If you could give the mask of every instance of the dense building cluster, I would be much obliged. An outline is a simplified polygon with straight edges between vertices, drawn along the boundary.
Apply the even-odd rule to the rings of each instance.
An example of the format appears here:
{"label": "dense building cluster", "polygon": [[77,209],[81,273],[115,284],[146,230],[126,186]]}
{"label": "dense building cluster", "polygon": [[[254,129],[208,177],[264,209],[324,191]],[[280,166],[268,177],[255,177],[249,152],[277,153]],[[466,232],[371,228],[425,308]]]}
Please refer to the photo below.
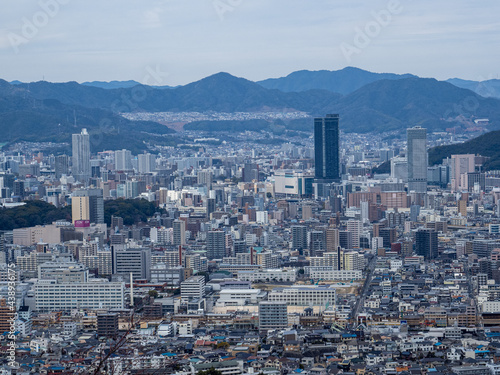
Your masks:
{"label": "dense building cluster", "polygon": [[[91,154],[91,137],[85,129],[72,137],[72,155],[13,152],[0,153],[0,187],[2,210],[15,210],[30,201],[43,200],[57,207],[71,206],[71,219],[62,217],[44,225],[22,226],[0,233],[0,346],[15,340],[18,369],[0,363],[5,374],[136,373],[192,375],[213,368],[223,375],[254,374],[276,375],[379,374],[500,374],[500,172],[481,169],[485,159],[479,155],[453,155],[434,166],[428,166],[428,146],[449,142],[445,134],[431,133],[420,127],[409,128],[403,140],[389,135],[344,137],[339,130],[339,114],[314,119],[314,136],[298,132],[287,144],[257,142],[273,135],[250,136],[249,132],[222,142],[205,141],[202,134],[188,134],[193,140],[191,147],[163,149],[135,155],[128,149]],[[142,221],[136,213],[105,211],[107,202],[141,198],[155,206],[155,212]],[[372,168],[383,163],[390,164],[390,173],[372,173]]]}

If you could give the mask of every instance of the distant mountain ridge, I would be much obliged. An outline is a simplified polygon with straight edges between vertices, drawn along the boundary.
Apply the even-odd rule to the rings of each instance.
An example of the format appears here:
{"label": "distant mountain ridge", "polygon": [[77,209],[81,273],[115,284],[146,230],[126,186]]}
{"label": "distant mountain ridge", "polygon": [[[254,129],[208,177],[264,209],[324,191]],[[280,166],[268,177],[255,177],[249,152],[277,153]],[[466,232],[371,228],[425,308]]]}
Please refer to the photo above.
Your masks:
{"label": "distant mountain ridge", "polygon": [[257,82],[264,87],[270,89],[277,89],[286,92],[300,92],[315,89],[320,89],[338,93],[345,95],[353,92],[367,84],[381,80],[392,80],[406,78],[415,78],[416,76],[409,74],[400,75],[391,73],[375,73],[352,67],[348,67],[335,71],[324,70],[316,71],[303,70],[294,72],[285,77],[268,79]]}
{"label": "distant mountain ridge", "polygon": [[492,97],[500,99],[500,79],[494,79],[482,81],[475,81],[465,80],[454,78],[446,81],[458,87],[468,89],[484,97]]}
{"label": "distant mountain ridge", "polygon": [[[142,85],[141,83],[133,80],[123,81],[118,81],[114,80],[115,81],[98,81],[84,82],[80,84],[87,86],[96,87],[106,89],[111,89],[130,88],[138,85]],[[175,87],[169,86],[149,86],[154,88],[163,89],[170,89]]]}
{"label": "distant mountain ridge", "polygon": [[[0,97],[6,104],[0,111],[0,135],[3,128],[10,139],[30,138],[30,131],[47,136],[54,133],[54,127],[59,123],[71,126],[73,112],[89,123],[89,127],[98,126],[100,117],[111,119],[127,129],[132,126],[136,141],[145,138],[144,133],[168,132],[164,126],[154,123],[140,122],[130,123],[122,122],[120,112],[217,112],[304,111],[312,117],[323,116],[328,113],[340,113],[341,127],[345,132],[381,132],[405,129],[410,126],[419,125],[433,131],[444,131],[451,128],[458,132],[478,127],[473,120],[486,117],[491,122],[483,129],[490,130],[500,129],[500,100],[493,98],[485,98],[469,90],[460,88],[446,82],[412,76],[406,78],[392,74],[391,79],[380,79],[367,84],[346,95],[318,89],[298,92],[286,92],[276,89],[268,89],[257,83],[225,73],[218,73],[187,85],[166,90],[142,85],[124,88],[107,89],[70,82],[62,83],[52,83],[44,81],[13,85],[0,79]],[[33,120],[42,116],[42,123],[48,127],[32,128],[28,131],[23,131],[23,122],[12,113],[12,107],[20,106],[25,118]],[[286,121],[279,126],[285,126],[290,130],[312,130],[312,120]],[[205,123],[196,123],[188,128],[194,130],[222,130],[226,123],[222,122],[215,127]],[[252,123],[236,122],[227,125],[231,131],[252,128]],[[259,124],[254,130],[266,129],[265,124]],[[358,69],[350,68],[343,70],[356,73]]]}
{"label": "distant mountain ridge", "polygon": [[194,111],[242,112],[240,111],[283,110],[291,108],[303,111],[309,111],[317,106],[320,107],[328,101],[334,101],[341,96],[327,91],[315,90],[298,93],[284,93],[278,90],[268,90],[251,81],[233,76],[227,73],[219,73],[187,85],[167,90],[140,85],[129,88],[107,89],[91,86],[81,85],[76,82],[58,83],[51,83],[43,81],[17,85],[19,95],[24,95],[27,91],[33,97],[41,100],[46,99],[54,99],[69,105],[80,105],[92,108],[101,108],[111,110],[115,112],[134,112],[139,111],[158,112],[171,111],[175,112]]}
{"label": "distant mountain ridge", "polygon": [[16,85],[12,85],[0,79],[0,142],[15,142],[20,141],[43,142],[71,142],[71,134],[80,132],[82,128],[87,128],[91,136],[91,148],[93,152],[105,150],[127,148],[136,152],[147,149],[146,143],[154,140],[160,144],[165,143],[173,146],[172,139],[158,137],[174,133],[170,128],[154,122],[142,122],[130,121],[111,111],[99,108],[89,108],[79,105],[71,105],[62,103],[55,99],[39,99],[31,96],[30,92]]}

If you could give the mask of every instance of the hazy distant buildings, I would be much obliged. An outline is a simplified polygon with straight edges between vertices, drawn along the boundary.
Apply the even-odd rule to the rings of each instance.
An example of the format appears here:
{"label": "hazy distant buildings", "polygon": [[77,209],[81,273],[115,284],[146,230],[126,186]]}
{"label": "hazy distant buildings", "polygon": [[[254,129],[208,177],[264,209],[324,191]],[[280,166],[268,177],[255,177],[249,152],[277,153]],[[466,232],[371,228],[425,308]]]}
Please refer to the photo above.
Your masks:
{"label": "hazy distant buildings", "polygon": [[73,159],[72,172],[75,179],[81,182],[87,183],[89,178],[91,177],[90,150],[90,138],[87,129],[83,128],[80,134],[72,134],[72,155]]}
{"label": "hazy distant buildings", "polygon": [[245,164],[242,171],[242,178],[243,182],[247,182],[258,181],[259,179],[259,166],[258,164],[250,163],[245,163]]}
{"label": "hazy distant buildings", "polygon": [[119,171],[130,170],[132,169],[132,158],[131,153],[129,150],[123,149],[124,150],[119,150],[115,151],[115,170]]}
{"label": "hazy distant buildings", "polygon": [[425,193],[427,190],[427,168],[428,164],[427,145],[427,135],[426,128],[416,127],[407,129],[407,134],[408,148],[407,152],[408,170],[408,190],[420,193]]}
{"label": "hazy distant buildings", "polygon": [[143,153],[145,154],[139,154],[138,157],[138,172],[141,173],[150,173],[154,171],[156,167],[156,156],[152,154],[148,153]]}
{"label": "hazy distant buildings", "polygon": [[62,177],[64,175],[68,175],[69,173],[69,157],[66,155],[60,155],[55,157],[55,177],[58,179]]}
{"label": "hazy distant buildings", "polygon": [[314,123],[315,160],[315,178],[319,180],[338,181],[340,180],[340,164],[339,147],[340,143],[339,138],[339,114],[329,114],[323,118],[315,118]]}
{"label": "hazy distant buildings", "polygon": [[467,174],[475,172],[475,154],[463,154],[461,155],[451,155],[451,185],[452,191],[456,191],[467,190]]}
{"label": "hazy distant buildings", "polygon": [[391,177],[402,181],[403,182],[407,182],[408,180],[408,163],[406,158],[399,157],[395,157],[391,159]]}

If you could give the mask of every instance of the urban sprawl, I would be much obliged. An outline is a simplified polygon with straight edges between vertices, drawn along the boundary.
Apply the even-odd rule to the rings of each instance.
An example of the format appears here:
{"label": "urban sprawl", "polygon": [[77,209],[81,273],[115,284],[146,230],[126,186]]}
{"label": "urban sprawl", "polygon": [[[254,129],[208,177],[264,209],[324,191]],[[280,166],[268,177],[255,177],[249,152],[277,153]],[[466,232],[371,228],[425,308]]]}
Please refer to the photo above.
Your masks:
{"label": "urban sprawl", "polygon": [[[460,141],[458,136],[411,126],[404,136],[347,134],[339,132],[341,116],[333,114],[314,120],[314,133],[295,132],[286,143],[272,142],[272,133],[243,132],[223,141],[205,132],[185,132],[188,147],[158,147],[134,156],[128,149],[91,153],[91,135],[84,129],[72,135],[71,155],[45,152],[54,145],[22,143],[0,153],[0,210],[4,218],[24,208],[26,222],[37,222],[30,210],[37,202],[68,213],[40,225],[18,225],[0,232],[0,374],[123,374],[232,375],[423,374],[500,375],[500,171],[484,171],[485,156],[469,154],[455,154],[430,167],[428,160],[428,147]],[[304,118],[301,112],[278,115],[177,114],[133,115],[137,120],[174,121],[249,118]],[[391,168],[376,171],[382,163]]]}

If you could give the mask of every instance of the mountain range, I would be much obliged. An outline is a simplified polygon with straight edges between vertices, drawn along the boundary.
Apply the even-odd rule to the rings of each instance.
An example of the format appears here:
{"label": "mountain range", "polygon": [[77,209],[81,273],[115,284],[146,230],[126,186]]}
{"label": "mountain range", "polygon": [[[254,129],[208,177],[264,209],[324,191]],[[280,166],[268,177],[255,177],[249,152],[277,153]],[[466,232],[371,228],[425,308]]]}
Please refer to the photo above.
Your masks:
{"label": "mountain range", "polygon": [[32,96],[23,89],[0,80],[0,143],[21,141],[42,142],[71,142],[71,134],[80,132],[82,128],[87,128],[91,136],[91,147],[93,152],[112,149],[119,149],[125,147],[137,153],[147,149],[146,142],[154,142],[158,144],[174,145],[175,141],[167,135],[175,132],[156,122],[130,121],[109,110],[98,108],[90,108],[74,104],[66,104],[54,99],[39,99]]}
{"label": "mountain range", "polygon": [[409,74],[405,74],[401,75],[389,73],[375,73],[352,67],[348,67],[337,71],[330,71],[326,70],[314,71],[303,70],[294,72],[285,77],[268,79],[256,82],[267,89],[277,89],[284,92],[298,92],[321,89],[339,93],[343,95],[349,94],[353,92],[367,84],[381,80],[393,80],[405,78],[416,78],[416,76]]}
{"label": "mountain range", "polygon": [[[340,71],[296,72],[282,79],[254,82],[225,73],[219,73],[187,85],[168,89],[141,85],[134,85],[135,81],[121,82],[112,82],[107,86],[96,82],[81,84],[75,82],[59,83],[41,82],[11,84],[0,79],[0,142],[19,140],[68,140],[70,135],[82,127],[102,133],[102,120],[107,122],[106,130],[113,129],[114,139],[101,143],[102,147],[122,147],[132,141],[136,147],[143,147],[153,135],[161,134],[164,142],[172,131],[163,125],[152,122],[135,122],[126,120],[118,114],[125,112],[214,112],[301,111],[308,113],[311,117],[334,113],[341,114],[341,128],[347,132],[380,132],[405,129],[409,126],[421,125],[432,131],[441,131],[451,128],[460,131],[477,127],[474,119],[489,118],[488,130],[500,129],[500,100],[492,97],[486,98],[468,89],[458,87],[450,83],[411,75],[381,74],[368,72],[354,68],[346,68]],[[222,122],[213,127],[204,123],[193,123],[188,128],[195,130],[223,129],[227,127],[233,131],[251,128],[253,124],[242,122],[231,124]],[[279,123],[293,130],[312,130],[312,120]],[[258,129],[265,128],[265,124],[259,123]]]}
{"label": "mountain range", "polygon": [[456,78],[446,80],[446,81],[458,87],[468,89],[484,97],[500,98],[500,79],[495,79],[480,81],[476,81],[464,80]]}

